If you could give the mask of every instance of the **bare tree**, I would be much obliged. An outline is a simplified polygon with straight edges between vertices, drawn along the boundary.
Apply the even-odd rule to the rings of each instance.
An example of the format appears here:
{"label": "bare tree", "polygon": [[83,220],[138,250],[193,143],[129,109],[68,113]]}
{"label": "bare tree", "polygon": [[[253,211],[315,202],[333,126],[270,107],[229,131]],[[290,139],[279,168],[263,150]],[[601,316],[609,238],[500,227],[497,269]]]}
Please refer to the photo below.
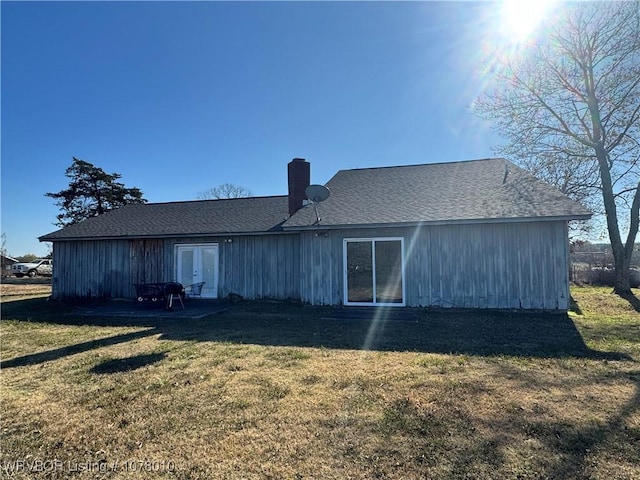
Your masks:
{"label": "bare tree", "polygon": [[5,256],[7,256],[6,242],[7,240],[6,234],[3,232],[2,232],[0,237],[1,239],[0,253]]}
{"label": "bare tree", "polygon": [[[508,140],[508,144],[496,149],[499,153],[514,159],[535,174],[552,183],[569,195],[604,213],[614,258],[615,274],[614,292],[624,296],[631,295],[629,280],[630,261],[639,224],[640,194],[640,2],[562,2],[555,19],[541,29],[539,37],[516,56],[505,53],[494,58],[492,68],[496,83],[482,95],[474,107],[482,117],[493,122],[499,132]],[[629,231],[623,243],[621,226]]]}
{"label": "bare tree", "polygon": [[229,183],[225,183],[198,194],[197,198],[201,200],[212,199],[224,199],[248,197],[252,195],[252,193],[249,189]]}

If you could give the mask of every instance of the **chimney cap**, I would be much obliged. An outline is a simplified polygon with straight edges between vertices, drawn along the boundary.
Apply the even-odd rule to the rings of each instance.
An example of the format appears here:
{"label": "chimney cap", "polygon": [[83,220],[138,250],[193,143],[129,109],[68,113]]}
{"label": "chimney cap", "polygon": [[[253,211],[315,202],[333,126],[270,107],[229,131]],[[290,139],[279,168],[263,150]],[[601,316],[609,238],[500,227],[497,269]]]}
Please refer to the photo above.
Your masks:
{"label": "chimney cap", "polygon": [[301,158],[297,157],[292,159],[292,162],[306,162],[306,159],[305,158]]}

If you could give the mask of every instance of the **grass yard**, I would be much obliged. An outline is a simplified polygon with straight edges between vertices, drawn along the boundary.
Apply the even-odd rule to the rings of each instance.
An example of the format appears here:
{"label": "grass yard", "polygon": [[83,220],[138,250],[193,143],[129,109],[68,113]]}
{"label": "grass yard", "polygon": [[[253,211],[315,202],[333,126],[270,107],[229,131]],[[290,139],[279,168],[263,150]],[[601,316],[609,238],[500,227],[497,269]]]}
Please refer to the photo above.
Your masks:
{"label": "grass yard", "polygon": [[269,303],[243,303],[218,316],[191,321],[73,317],[71,308],[48,303],[41,294],[3,296],[1,332],[1,478],[65,478],[288,479],[316,478],[463,479],[640,479],[640,315],[625,301],[599,288],[576,288],[571,291],[577,305],[569,315],[444,312],[422,312],[418,321],[380,319],[376,322],[331,319],[327,309]]}

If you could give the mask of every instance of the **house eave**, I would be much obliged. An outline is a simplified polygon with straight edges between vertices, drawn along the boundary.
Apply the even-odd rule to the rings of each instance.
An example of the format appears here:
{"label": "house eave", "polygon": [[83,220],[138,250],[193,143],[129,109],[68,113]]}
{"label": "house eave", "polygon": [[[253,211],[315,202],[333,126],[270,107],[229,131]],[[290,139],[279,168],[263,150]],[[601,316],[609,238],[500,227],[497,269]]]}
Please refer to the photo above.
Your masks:
{"label": "house eave", "polygon": [[448,219],[429,221],[407,222],[347,224],[318,224],[303,226],[283,226],[277,230],[263,231],[248,231],[208,232],[186,232],[170,234],[105,235],[87,236],[51,237],[47,235],[41,236],[37,239],[42,242],[83,241],[132,240],[165,238],[170,239],[189,237],[212,237],[255,236],[290,234],[298,231],[333,230],[341,230],[359,228],[419,227],[424,226],[491,224],[524,223],[559,221],[586,220],[590,218],[592,214],[577,215],[534,217],[495,218],[479,219]]}
{"label": "house eave", "polygon": [[305,226],[283,226],[283,230],[287,232],[302,231],[327,230],[339,230],[359,228],[375,228],[408,227],[437,226],[450,225],[498,224],[520,223],[587,220],[592,217],[591,213],[582,215],[553,216],[543,217],[525,217],[503,218],[469,219],[459,219],[410,222],[380,223],[344,224],[324,224],[321,222],[317,224]]}
{"label": "house eave", "polygon": [[252,236],[277,235],[288,234],[293,233],[280,230],[275,231],[247,232],[202,232],[182,233],[170,234],[126,235],[82,236],[75,236],[51,238],[47,235],[42,236],[37,238],[41,242],[81,241],[99,241],[116,240],[133,240],[154,239],[163,238],[170,239],[190,237],[212,237],[210,238],[223,237]]}

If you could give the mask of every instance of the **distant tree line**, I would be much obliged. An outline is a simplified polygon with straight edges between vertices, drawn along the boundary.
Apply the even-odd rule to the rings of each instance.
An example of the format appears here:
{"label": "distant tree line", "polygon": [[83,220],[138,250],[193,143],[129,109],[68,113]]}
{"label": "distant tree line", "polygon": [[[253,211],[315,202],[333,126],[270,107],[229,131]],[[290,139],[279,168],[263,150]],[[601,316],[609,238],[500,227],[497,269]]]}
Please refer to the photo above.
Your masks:
{"label": "distant tree line", "polygon": [[[570,279],[573,283],[608,286],[613,286],[615,279],[615,260],[612,249],[610,244],[596,244],[584,241],[572,243],[570,253],[571,264],[570,273]],[[631,255],[630,268],[630,283],[632,288],[640,288],[640,244],[636,243]]]}

